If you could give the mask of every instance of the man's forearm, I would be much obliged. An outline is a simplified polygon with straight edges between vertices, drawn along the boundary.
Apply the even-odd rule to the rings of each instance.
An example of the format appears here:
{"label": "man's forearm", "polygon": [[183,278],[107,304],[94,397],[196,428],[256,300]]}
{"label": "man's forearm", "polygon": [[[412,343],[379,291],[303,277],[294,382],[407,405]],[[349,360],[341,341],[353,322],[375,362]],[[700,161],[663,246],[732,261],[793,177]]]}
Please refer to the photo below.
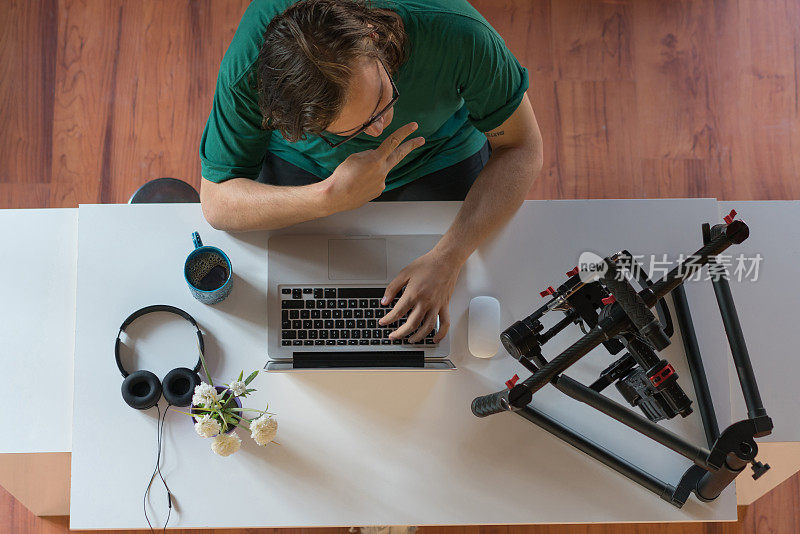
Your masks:
{"label": "man's forearm", "polygon": [[201,195],[204,214],[211,225],[218,229],[231,232],[242,231],[275,229],[326,216],[332,213],[324,182],[301,186],[278,186],[260,183],[246,178],[235,178],[220,184],[203,185],[213,193],[201,190]]}
{"label": "man's forearm", "polygon": [[541,146],[534,147],[502,147],[494,152],[472,186],[463,204],[451,226],[434,249],[441,253],[449,260],[462,265],[472,253],[487,237],[506,224],[520,206],[541,169],[542,163]]}

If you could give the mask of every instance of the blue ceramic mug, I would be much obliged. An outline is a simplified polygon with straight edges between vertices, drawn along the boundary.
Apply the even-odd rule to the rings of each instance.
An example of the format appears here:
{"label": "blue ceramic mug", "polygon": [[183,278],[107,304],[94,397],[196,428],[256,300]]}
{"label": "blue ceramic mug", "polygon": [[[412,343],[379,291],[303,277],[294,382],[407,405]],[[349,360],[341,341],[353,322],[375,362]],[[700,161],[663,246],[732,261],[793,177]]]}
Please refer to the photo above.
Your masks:
{"label": "blue ceramic mug", "polygon": [[211,305],[219,303],[231,293],[233,283],[231,262],[225,253],[216,247],[204,246],[197,231],[192,236],[195,249],[189,254],[185,262],[184,275],[186,281],[193,296],[202,303]]}

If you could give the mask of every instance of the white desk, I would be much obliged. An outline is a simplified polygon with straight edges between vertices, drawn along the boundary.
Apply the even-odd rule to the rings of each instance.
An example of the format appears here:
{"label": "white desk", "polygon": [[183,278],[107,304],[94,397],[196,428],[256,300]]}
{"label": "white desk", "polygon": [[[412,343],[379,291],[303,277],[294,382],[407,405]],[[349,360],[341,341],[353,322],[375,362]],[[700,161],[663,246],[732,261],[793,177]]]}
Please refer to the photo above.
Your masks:
{"label": "white desk", "polygon": [[[734,488],[709,505],[691,498],[681,511],[512,413],[477,419],[469,412],[472,397],[496,390],[521,367],[508,356],[482,362],[466,352],[466,307],[470,297],[487,293],[501,300],[504,326],[540,306],[539,289],[562,282],[559,275],[574,266],[581,251],[588,249],[604,254],[626,247],[634,253],[690,253],[700,247],[699,224],[718,218],[715,200],[528,201],[505,229],[469,259],[451,300],[453,360],[460,370],[447,373],[391,372],[322,372],[262,375],[254,381],[259,392],[246,404],[258,407],[268,400],[280,419],[279,446],[260,448],[243,435],[243,450],[228,458],[216,457],[206,441],[195,435],[186,417],[172,412],[167,418],[163,471],[177,500],[170,527],[312,526],[382,524],[460,524],[736,520]],[[121,379],[113,361],[113,342],[122,319],[139,307],[159,303],[175,304],[195,316],[204,331],[212,375],[221,381],[263,365],[266,359],[266,233],[230,235],[209,228],[198,205],[84,206],[80,207],[71,513],[71,528],[144,528],[140,499],[155,459],[155,414],[128,409],[119,396]],[[689,462],[548,387],[535,397],[539,407],[674,484]],[[358,210],[294,227],[287,232],[427,233],[445,231],[459,206],[455,203],[368,205]],[[232,296],[216,307],[206,307],[191,298],[180,272],[195,229],[206,244],[222,247],[231,258],[236,278]],[[687,288],[697,330],[709,333],[699,339],[718,414],[730,413],[726,345],[712,291],[694,291]],[[161,375],[193,358],[191,327],[168,319],[161,329],[149,330],[157,321],[139,327],[138,364]],[[613,360],[599,348],[568,373],[587,381]],[[701,444],[703,435],[697,413],[686,419],[665,425]],[[681,375],[684,388],[693,396],[678,337],[666,354]],[[151,498],[159,524],[164,522],[166,497],[156,485]],[[551,355],[575,338],[551,341]]]}
{"label": "white desk", "polygon": [[0,241],[4,249],[0,278],[3,282],[3,304],[0,308],[0,362],[4,375],[12,378],[11,384],[14,395],[24,403],[27,412],[37,418],[47,413],[47,424],[22,424],[12,432],[0,432],[0,453],[33,453],[68,452],[71,446],[72,390],[72,347],[74,343],[77,224],[77,209],[44,209],[40,210],[0,210]]}
{"label": "white desk", "polygon": [[23,419],[11,429],[0,433],[0,483],[36,515],[64,514],[68,512],[69,476],[69,452],[71,448],[72,408],[72,355],[74,343],[77,225],[78,209],[48,209],[44,210],[0,210],[0,241],[3,245],[4,258],[0,265],[0,278],[3,282],[3,302],[0,308],[0,363],[5,381],[11,388],[10,402],[17,403],[21,410],[12,416]]}

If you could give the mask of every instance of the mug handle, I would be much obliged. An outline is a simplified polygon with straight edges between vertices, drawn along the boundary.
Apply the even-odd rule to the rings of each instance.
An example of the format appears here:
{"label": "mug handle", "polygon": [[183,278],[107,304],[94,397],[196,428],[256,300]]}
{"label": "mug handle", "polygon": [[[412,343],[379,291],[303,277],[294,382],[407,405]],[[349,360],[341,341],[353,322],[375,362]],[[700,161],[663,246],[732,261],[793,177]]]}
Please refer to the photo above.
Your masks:
{"label": "mug handle", "polygon": [[198,232],[193,232],[192,237],[193,242],[195,249],[199,248],[203,246],[203,244],[200,237]]}

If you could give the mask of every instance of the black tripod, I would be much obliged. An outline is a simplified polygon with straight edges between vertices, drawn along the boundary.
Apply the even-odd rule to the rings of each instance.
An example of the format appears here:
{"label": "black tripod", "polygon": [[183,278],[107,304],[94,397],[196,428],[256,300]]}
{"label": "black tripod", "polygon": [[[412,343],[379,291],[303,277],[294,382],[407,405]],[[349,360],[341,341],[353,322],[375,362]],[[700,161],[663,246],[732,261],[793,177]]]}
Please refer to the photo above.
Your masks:
{"label": "black tripod", "polygon": [[[732,213],[725,218],[725,224],[703,225],[703,247],[660,279],[653,283],[626,250],[595,263],[578,267],[567,273],[569,279],[557,289],[549,288],[541,296],[552,295],[552,299],[528,317],[515,323],[501,334],[502,345],[533,375],[518,384],[516,378],[506,382],[507,389],[472,400],[472,412],[479,417],[512,411],[652,491],[677,507],[681,507],[693,491],[701,501],[714,500],[751,462],[754,480],[770,467],[755,460],[758,448],[754,438],[770,435],[773,425],[762,404],[725,272],[715,272],[712,281],[748,412],[748,418],[732,424],[720,434],[683,286],[685,280],[703,266],[718,267],[714,258],[733,244],[740,244],[749,236],[749,228]],[[596,409],[691,460],[694,464],[684,474],[675,488],[531,406],[533,394],[549,383],[561,392]],[[671,292],[707,440],[707,447],[696,445],[654,423],[680,415],[686,418],[692,411],[691,402],[677,382],[678,376],[670,364],[655,354],[668,346],[673,332],[671,317],[663,298]],[[562,373],[601,343],[612,355],[627,350],[625,354],[605,370],[589,387]],[[541,347],[571,323],[578,323],[586,334],[549,362],[543,357]],[[641,410],[645,417],[601,394],[612,383],[627,401]],[[550,311],[561,311],[566,315],[546,332],[539,319]],[[634,276],[641,288],[638,292],[624,276],[627,271]],[[651,311],[655,307],[658,317]]]}

